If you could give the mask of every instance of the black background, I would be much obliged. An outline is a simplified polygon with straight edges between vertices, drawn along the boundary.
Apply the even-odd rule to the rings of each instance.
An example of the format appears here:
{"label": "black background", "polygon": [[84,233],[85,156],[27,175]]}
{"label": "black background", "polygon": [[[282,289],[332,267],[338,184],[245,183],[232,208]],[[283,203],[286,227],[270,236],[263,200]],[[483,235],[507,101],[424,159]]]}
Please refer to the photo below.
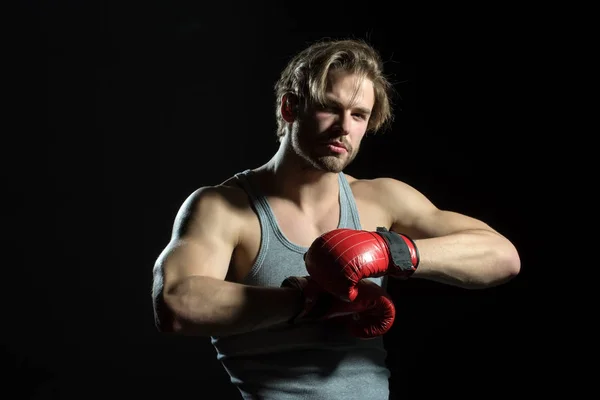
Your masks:
{"label": "black background", "polygon": [[366,39],[380,50],[396,90],[394,129],[365,139],[360,155],[346,172],[359,177],[388,176],[403,180],[426,194],[436,205],[480,218],[510,238],[521,252],[522,273],[507,285],[483,291],[467,291],[426,282],[393,283],[390,289],[401,312],[387,338],[394,396],[401,398],[427,398],[440,395],[510,394],[534,384],[527,373],[538,368],[537,317],[528,295],[534,274],[541,269],[535,236],[536,165],[525,137],[532,125],[528,76],[529,37],[509,35],[505,21],[518,31],[523,21],[515,14],[481,13],[477,19],[467,18],[460,9],[438,11],[435,22],[405,9],[393,14],[389,6],[360,4],[188,4],[150,2],[142,4],[49,2],[42,6],[25,2],[28,18],[14,37],[16,94],[11,98],[19,128],[5,138],[3,176],[8,195],[3,217],[8,227],[5,299],[6,390],[16,389],[15,398],[89,398],[138,394],[144,398],[238,398],[207,339],[161,337],[154,329],[150,293],[152,263],[169,239],[173,219],[182,201],[198,186],[217,184],[239,171],[265,163],[276,149],[273,86],[288,58],[311,42],[324,37]]}

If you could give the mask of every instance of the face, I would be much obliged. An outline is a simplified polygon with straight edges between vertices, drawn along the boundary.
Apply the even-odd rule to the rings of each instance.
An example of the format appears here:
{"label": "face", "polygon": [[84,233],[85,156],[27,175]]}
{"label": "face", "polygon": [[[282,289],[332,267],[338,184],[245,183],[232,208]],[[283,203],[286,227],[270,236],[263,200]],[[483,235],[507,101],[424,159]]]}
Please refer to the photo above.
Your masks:
{"label": "face", "polygon": [[374,105],[375,97],[373,83],[367,79],[361,79],[357,76],[341,71],[330,72],[328,86],[326,92],[327,103],[321,108],[310,109],[294,123],[291,132],[291,144],[293,151],[312,167],[322,171],[338,173],[354,160],[357,155],[362,140],[366,132],[371,111]]}

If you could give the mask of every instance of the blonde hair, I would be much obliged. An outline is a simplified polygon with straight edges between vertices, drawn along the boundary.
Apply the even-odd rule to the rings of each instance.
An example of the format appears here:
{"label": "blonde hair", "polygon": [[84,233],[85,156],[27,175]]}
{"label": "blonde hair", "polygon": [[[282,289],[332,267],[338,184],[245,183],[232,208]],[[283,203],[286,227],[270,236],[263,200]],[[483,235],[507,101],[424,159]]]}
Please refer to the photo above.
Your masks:
{"label": "blonde hair", "polygon": [[391,100],[393,89],[391,84],[383,72],[383,63],[380,55],[374,48],[363,40],[353,39],[335,40],[325,39],[314,43],[297,54],[292,58],[282,72],[280,77],[275,86],[276,101],[277,135],[279,139],[284,136],[286,123],[281,114],[281,103],[283,96],[290,94],[297,95],[299,110],[305,110],[312,105],[325,105],[325,93],[327,86],[329,71],[340,70],[357,75],[362,78],[367,78],[373,82],[375,94],[375,103],[368,123],[367,132],[376,132],[390,124],[393,118]]}

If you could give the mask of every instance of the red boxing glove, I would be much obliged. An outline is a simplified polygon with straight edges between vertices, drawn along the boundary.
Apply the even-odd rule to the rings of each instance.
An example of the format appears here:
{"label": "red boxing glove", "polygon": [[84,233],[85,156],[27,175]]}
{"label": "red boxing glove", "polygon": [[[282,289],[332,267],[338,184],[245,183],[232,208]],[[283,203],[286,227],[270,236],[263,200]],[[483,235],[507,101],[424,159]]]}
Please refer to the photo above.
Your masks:
{"label": "red boxing glove", "polygon": [[363,281],[358,284],[360,292],[353,302],[346,302],[339,300],[319,286],[311,277],[289,277],[284,280],[281,286],[295,288],[301,290],[303,295],[303,302],[301,311],[289,321],[293,324],[313,322],[328,320],[336,320],[345,325],[353,336],[363,339],[370,339],[384,334],[392,327],[395,317],[395,307],[390,297],[383,288],[371,281]]}
{"label": "red boxing glove", "polygon": [[347,229],[335,229],[320,236],[312,243],[305,255],[305,262],[308,273],[314,279],[326,290],[345,301],[352,301],[358,296],[358,284],[363,278],[387,275],[398,278],[407,278],[417,269],[419,262],[419,255],[416,245],[408,236],[389,231],[384,228],[378,228],[376,232]]}

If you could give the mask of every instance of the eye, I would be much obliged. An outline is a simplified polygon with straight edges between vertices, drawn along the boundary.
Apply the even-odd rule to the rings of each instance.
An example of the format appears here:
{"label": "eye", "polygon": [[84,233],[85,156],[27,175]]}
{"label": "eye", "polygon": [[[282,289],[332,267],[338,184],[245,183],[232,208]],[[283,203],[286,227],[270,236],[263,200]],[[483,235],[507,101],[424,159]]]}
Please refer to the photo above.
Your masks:
{"label": "eye", "polygon": [[366,115],[365,114],[357,113],[356,113],[352,115],[354,116],[354,117],[359,119],[364,120],[366,119]]}

